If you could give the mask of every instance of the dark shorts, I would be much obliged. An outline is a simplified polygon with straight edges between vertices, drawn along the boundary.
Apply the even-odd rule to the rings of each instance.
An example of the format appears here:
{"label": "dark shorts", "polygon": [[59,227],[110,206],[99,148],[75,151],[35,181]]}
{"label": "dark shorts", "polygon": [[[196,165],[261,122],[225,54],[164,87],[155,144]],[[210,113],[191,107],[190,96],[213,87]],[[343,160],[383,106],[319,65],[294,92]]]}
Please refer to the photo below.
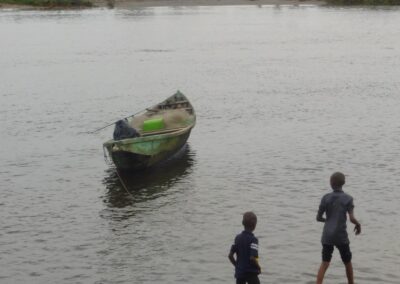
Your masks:
{"label": "dark shorts", "polygon": [[246,274],[246,276],[242,278],[237,278],[236,280],[236,284],[260,284],[260,282],[257,274],[253,273],[248,273],[250,274]]}
{"label": "dark shorts", "polygon": [[[341,256],[341,258],[344,264],[351,262],[352,256],[352,254],[350,250],[349,244],[345,244],[341,245],[336,245],[336,247],[339,251]],[[325,262],[330,262],[332,257],[332,254],[334,250],[334,245],[329,245],[323,244],[322,255],[322,260]]]}

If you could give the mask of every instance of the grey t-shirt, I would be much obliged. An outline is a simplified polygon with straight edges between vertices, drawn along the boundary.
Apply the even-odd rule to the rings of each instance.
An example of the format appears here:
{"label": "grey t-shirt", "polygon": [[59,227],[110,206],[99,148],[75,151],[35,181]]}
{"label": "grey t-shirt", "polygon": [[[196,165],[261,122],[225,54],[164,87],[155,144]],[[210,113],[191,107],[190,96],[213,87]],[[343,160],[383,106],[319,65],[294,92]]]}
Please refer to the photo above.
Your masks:
{"label": "grey t-shirt", "polygon": [[349,242],[348,235],[346,229],[347,213],[351,213],[354,209],[353,198],[349,195],[345,193],[341,190],[337,190],[325,195],[321,200],[318,212],[318,216],[322,217],[325,212],[326,216],[326,219],[322,236],[321,240],[322,244],[335,245],[348,244]]}

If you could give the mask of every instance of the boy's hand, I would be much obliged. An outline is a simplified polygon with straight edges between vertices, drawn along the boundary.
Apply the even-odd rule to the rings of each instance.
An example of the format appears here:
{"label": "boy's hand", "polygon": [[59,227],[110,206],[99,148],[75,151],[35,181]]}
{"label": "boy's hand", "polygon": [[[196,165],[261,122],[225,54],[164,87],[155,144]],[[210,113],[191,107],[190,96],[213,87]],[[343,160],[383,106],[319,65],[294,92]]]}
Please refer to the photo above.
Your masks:
{"label": "boy's hand", "polygon": [[355,235],[359,235],[361,232],[361,225],[360,224],[356,224],[354,228]]}
{"label": "boy's hand", "polygon": [[354,215],[353,211],[350,211],[349,214],[349,218],[352,223],[356,225],[355,226],[354,231],[356,235],[359,235],[361,232],[361,226],[360,224],[354,216]]}
{"label": "boy's hand", "polygon": [[261,272],[261,268],[259,264],[258,257],[251,256],[250,259],[250,260],[254,262],[254,263],[258,269],[259,271],[259,275]]}

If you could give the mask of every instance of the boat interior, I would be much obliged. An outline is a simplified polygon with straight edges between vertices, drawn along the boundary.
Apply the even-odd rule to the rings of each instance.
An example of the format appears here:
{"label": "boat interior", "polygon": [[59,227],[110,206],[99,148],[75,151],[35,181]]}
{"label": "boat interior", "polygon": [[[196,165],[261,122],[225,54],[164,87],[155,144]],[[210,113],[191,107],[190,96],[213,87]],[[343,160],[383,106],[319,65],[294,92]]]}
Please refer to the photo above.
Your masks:
{"label": "boat interior", "polygon": [[180,98],[175,98],[176,95],[163,102],[150,108],[147,108],[144,112],[133,117],[128,120],[128,123],[139,132],[141,136],[148,136],[175,132],[194,124],[195,120],[195,116],[193,108],[189,102]]}

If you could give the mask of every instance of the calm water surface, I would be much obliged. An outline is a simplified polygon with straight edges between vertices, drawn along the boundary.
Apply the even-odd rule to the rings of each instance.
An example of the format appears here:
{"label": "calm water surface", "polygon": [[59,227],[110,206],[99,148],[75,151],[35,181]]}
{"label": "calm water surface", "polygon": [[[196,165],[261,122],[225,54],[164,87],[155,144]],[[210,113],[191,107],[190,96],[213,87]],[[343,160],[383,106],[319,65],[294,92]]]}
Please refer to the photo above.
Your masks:
{"label": "calm water surface", "polygon": [[[400,251],[399,201],[400,167],[400,9],[344,9],[309,7],[230,7],[151,8],[139,10],[39,11],[0,10],[0,129],[1,133],[0,162],[0,283],[233,283],[233,270],[226,257],[235,234],[241,231],[241,213],[253,209],[260,219],[255,234],[259,237],[263,283],[313,283],[320,259],[320,237],[322,225],[314,221],[320,197],[328,191],[328,178],[333,171],[340,170],[348,174],[346,190],[354,196],[357,215],[363,225],[363,235],[351,235],[355,272],[358,283],[399,283]],[[113,167],[103,160],[102,142],[112,137],[112,127],[92,135],[87,132],[162,100],[178,89],[188,95],[197,110],[198,123],[185,150],[165,167],[124,178],[130,193],[124,190]],[[344,283],[344,270],[336,253],[325,283]]]}

